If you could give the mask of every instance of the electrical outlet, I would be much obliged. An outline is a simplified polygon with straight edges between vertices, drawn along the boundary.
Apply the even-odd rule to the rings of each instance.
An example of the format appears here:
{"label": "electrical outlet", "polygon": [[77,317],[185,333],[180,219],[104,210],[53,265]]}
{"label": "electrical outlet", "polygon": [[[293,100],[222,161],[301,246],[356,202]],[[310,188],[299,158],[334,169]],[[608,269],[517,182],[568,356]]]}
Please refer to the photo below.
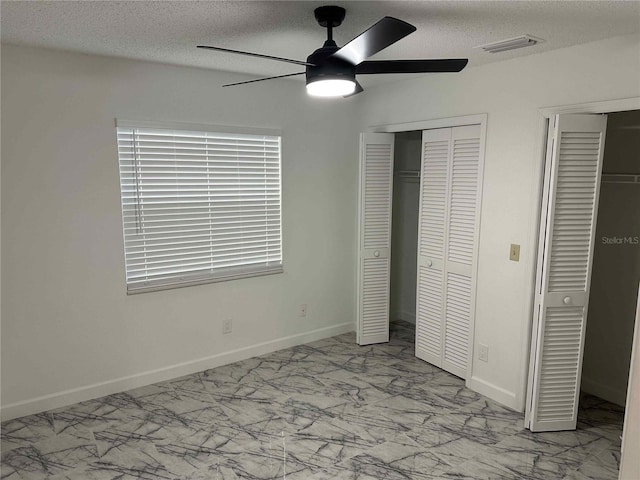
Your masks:
{"label": "electrical outlet", "polygon": [[485,362],[488,362],[488,354],[489,348],[488,346],[483,344],[479,344],[478,355],[478,359]]}
{"label": "electrical outlet", "polygon": [[306,317],[307,315],[307,304],[300,304],[298,307],[298,317]]}
{"label": "electrical outlet", "polygon": [[223,320],[222,331],[223,334],[228,334],[232,333],[232,319],[230,318],[228,319]]}
{"label": "electrical outlet", "polygon": [[511,261],[515,261],[517,262],[519,261],[520,253],[520,245],[518,244],[511,244],[510,247],[510,253],[509,258]]}

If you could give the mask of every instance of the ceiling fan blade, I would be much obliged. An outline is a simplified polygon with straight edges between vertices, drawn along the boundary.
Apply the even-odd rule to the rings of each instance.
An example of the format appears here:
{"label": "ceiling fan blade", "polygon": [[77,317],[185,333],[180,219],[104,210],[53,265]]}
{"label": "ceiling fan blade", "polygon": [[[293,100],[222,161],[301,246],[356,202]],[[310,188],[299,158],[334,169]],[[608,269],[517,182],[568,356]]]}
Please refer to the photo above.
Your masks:
{"label": "ceiling fan blade", "polygon": [[282,78],[305,74],[307,72],[300,72],[296,73],[282,75],[262,78],[246,81],[228,84],[222,85],[224,87],[234,86],[252,83],[259,82],[267,80]]}
{"label": "ceiling fan blade", "polygon": [[356,87],[354,92],[348,95],[343,96],[343,98],[348,98],[362,92],[364,90],[360,83],[356,81],[355,80]]}
{"label": "ceiling fan blade", "polygon": [[304,66],[313,66],[315,65],[304,61],[300,61],[291,59],[266,55],[243,51],[229,49],[218,47],[208,46],[202,45],[198,45],[197,48],[224,52],[237,54],[256,57],[266,59],[274,60],[284,62],[291,63]]}
{"label": "ceiling fan blade", "polygon": [[460,72],[467,64],[469,59],[434,59],[432,60],[399,60],[377,61],[365,61],[356,66],[356,74],[378,74],[401,73],[426,73],[449,72]]}
{"label": "ceiling fan blade", "polygon": [[342,59],[354,65],[358,65],[367,58],[382,50],[415,31],[416,27],[404,21],[391,17],[385,17],[335,52],[332,56]]}

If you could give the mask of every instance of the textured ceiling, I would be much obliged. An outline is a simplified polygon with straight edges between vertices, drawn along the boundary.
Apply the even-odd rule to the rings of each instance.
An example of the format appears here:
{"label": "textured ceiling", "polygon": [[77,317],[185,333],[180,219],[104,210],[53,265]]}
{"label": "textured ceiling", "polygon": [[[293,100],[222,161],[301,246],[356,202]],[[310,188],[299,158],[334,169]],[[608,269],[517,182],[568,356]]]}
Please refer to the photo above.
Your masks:
{"label": "textured ceiling", "polygon": [[[271,61],[196,49],[198,43],[303,60],[324,42],[325,32],[314,20],[313,9],[324,4],[337,4],[347,9],[346,21],[333,33],[337,43],[342,45],[384,16],[394,16],[416,25],[418,31],[373,57],[377,59],[468,57],[472,66],[611,37],[640,32],[640,1],[565,1],[552,1],[270,1],[3,1],[0,5],[2,43],[34,46],[247,73],[258,76],[279,75],[298,71],[297,66]],[[545,43],[516,51],[490,55],[473,47],[527,33],[545,39]],[[359,76],[363,85],[394,79],[391,75]]]}

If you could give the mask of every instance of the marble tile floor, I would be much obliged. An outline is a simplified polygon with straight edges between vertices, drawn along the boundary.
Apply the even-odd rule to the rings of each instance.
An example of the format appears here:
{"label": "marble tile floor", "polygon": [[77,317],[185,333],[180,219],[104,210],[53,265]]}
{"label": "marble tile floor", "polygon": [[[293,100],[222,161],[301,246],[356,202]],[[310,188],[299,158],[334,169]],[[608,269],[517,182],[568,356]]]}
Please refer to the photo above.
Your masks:
{"label": "marble tile floor", "polygon": [[534,434],[524,429],[522,416],[466,388],[463,381],[414,357],[414,331],[410,323],[393,323],[390,343],[359,348],[353,334],[342,335],[138,389],[3,423],[1,427],[1,456],[0,475],[1,479],[117,480],[340,479],[419,479],[617,479],[623,412],[621,408],[591,396],[582,397],[579,427],[576,431]]}

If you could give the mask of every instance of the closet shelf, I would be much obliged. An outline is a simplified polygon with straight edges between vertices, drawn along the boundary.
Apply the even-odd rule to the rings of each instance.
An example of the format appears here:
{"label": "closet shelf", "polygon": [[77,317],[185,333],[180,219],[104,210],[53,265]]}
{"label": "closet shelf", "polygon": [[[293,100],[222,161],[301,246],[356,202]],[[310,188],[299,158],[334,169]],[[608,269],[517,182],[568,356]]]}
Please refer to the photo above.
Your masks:
{"label": "closet shelf", "polygon": [[631,183],[640,184],[640,174],[617,174],[603,173],[601,177],[601,183],[623,183],[627,184]]}

